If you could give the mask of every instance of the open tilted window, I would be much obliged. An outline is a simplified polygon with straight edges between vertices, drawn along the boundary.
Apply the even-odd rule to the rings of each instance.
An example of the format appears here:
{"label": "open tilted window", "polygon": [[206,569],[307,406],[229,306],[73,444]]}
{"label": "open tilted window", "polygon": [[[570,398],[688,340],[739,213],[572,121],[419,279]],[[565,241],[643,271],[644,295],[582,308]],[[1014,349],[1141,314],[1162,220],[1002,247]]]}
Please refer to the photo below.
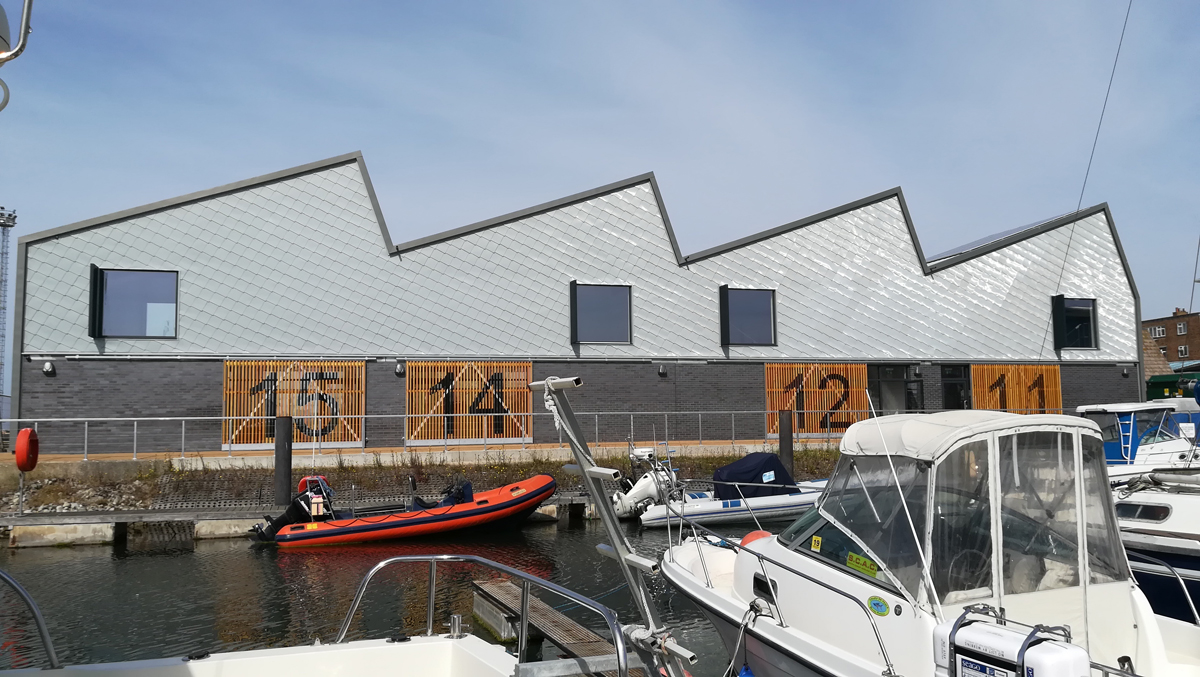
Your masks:
{"label": "open tilted window", "polygon": [[121,270],[102,269],[92,264],[88,332],[92,338],[175,338],[177,314],[177,271]]}
{"label": "open tilted window", "polygon": [[1096,325],[1095,299],[1066,298],[1062,295],[1051,297],[1054,334],[1054,345],[1056,350],[1065,349],[1093,349],[1098,347]]}

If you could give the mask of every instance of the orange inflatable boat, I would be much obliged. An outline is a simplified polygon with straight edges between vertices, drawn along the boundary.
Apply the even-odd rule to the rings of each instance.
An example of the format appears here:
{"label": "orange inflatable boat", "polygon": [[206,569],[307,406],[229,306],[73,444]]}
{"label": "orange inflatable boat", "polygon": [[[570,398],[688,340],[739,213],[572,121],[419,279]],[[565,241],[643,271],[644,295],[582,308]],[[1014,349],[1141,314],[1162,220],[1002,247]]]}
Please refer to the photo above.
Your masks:
{"label": "orange inflatable boat", "polygon": [[298,494],[285,514],[273,519],[269,517],[267,526],[257,525],[252,534],[256,540],[274,542],[282,547],[339,544],[423,536],[494,523],[514,524],[521,522],[555,492],[556,482],[551,475],[539,475],[486,492],[472,493],[469,481],[448,488],[446,497],[435,503],[414,497],[411,505],[382,506],[347,511],[333,510],[331,502],[334,493],[322,476],[310,476],[301,480]]}

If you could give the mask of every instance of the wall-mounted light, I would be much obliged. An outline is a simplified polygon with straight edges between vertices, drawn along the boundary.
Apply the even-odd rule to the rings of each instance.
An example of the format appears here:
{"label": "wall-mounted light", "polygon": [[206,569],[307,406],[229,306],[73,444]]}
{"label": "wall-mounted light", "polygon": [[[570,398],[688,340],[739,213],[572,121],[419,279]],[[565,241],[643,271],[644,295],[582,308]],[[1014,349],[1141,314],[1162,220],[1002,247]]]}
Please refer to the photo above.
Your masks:
{"label": "wall-mounted light", "polygon": [[667,377],[668,373],[665,365],[660,365],[657,372],[660,377]]}
{"label": "wall-mounted light", "polygon": [[1124,378],[1128,378],[1130,376],[1130,372],[1128,368],[1127,367],[1122,369],[1122,375]]}
{"label": "wall-mounted light", "polygon": [[404,378],[406,375],[406,362],[397,358],[395,369],[395,375],[400,378]]}
{"label": "wall-mounted light", "polygon": [[56,376],[56,369],[53,363],[47,360],[42,367],[42,373],[47,376]]}

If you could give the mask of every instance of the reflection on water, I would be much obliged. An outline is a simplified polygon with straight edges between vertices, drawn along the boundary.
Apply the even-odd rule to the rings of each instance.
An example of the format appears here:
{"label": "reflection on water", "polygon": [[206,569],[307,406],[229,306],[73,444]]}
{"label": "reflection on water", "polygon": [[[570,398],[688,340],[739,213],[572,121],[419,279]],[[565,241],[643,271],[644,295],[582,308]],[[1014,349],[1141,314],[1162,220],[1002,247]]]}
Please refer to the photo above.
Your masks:
{"label": "reflection on water", "polygon": [[[478,555],[542,577],[611,606],[625,623],[639,622],[616,564],[599,556],[594,546],[605,538],[600,522],[563,522],[533,526],[517,531],[479,531],[433,539],[285,550],[235,540],[198,542],[193,552],[125,555],[108,547],[42,548],[0,551],[0,566],[26,586],[42,610],[63,663],[95,663],[185,655],[198,650],[227,651],[311,643],[314,637],[332,642],[362,576],[378,561],[395,555],[445,553]],[[388,636],[403,630],[413,634],[425,631],[427,563],[396,566],[377,575],[350,632],[350,639]],[[696,608],[656,576],[650,581],[662,616],[681,644],[698,653],[702,660],[690,671],[698,677],[719,674],[727,660],[716,634]],[[18,598],[5,588],[0,593],[0,668],[45,666],[37,634]],[[472,599],[470,581],[490,575],[470,564],[438,564],[437,629],[455,612],[470,618]],[[630,538],[641,553],[657,557],[666,545],[665,531],[641,531],[630,525]],[[607,634],[595,614],[543,593],[544,601],[603,635]]]}

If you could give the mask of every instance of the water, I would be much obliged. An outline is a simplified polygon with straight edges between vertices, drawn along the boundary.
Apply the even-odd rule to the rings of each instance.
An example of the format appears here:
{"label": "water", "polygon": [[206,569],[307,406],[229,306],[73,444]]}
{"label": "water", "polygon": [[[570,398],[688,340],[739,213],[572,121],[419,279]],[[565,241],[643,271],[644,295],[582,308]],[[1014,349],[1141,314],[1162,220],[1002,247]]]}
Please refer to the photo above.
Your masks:
{"label": "water", "polygon": [[[478,531],[441,538],[288,550],[253,545],[241,540],[200,541],[194,551],[150,554],[121,553],[109,547],[42,548],[0,551],[0,566],[23,584],[41,607],[61,661],[70,664],[105,662],[179,656],[200,650],[229,651],[312,643],[314,636],[332,642],[362,576],[378,561],[395,555],[445,553],[478,555],[526,571],[598,600],[614,609],[623,623],[640,622],[615,563],[599,555],[594,546],[606,541],[601,523],[562,520],[556,524],[530,525],[519,531]],[[399,565],[376,576],[349,634],[350,639],[388,637],[403,629],[412,635],[425,631],[427,564]],[[720,675],[728,660],[715,632],[696,607],[657,576],[650,579],[658,609],[679,643],[697,653],[701,659],[690,671],[697,677]],[[45,666],[36,631],[19,599],[5,588],[0,594],[0,668]],[[489,575],[470,564],[439,564],[436,623],[447,622],[451,613],[461,613],[471,625],[472,581]],[[664,530],[642,531],[630,524],[630,539],[641,553],[657,557],[666,546]],[[563,612],[606,637],[607,633],[595,613],[567,606]],[[553,607],[566,606],[566,601],[543,593],[540,597]],[[748,529],[726,531],[738,537]],[[544,657],[556,657],[548,645]]]}

